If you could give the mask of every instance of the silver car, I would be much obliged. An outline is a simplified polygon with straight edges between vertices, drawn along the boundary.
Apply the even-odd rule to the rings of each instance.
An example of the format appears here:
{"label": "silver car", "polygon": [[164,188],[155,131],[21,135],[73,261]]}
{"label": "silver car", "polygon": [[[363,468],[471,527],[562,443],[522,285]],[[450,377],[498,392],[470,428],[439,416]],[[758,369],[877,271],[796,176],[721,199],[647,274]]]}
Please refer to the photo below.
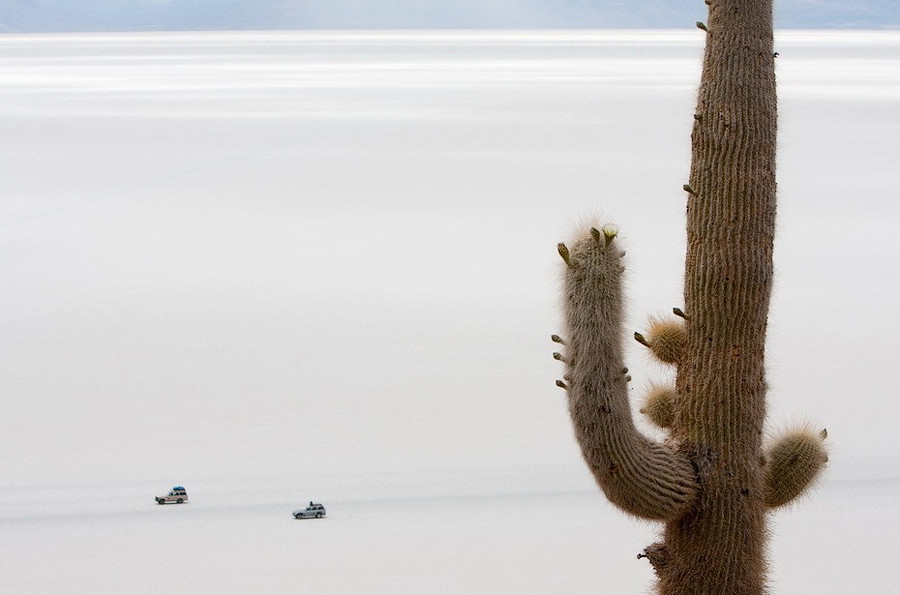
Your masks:
{"label": "silver car", "polygon": [[300,509],[293,511],[292,515],[293,515],[295,519],[316,518],[321,518],[326,516],[326,511],[324,506],[320,503],[315,503],[311,501],[305,509]]}
{"label": "silver car", "polygon": [[188,501],[188,496],[184,486],[175,486],[167,494],[155,497],[156,502],[159,504],[174,503],[181,504]]}

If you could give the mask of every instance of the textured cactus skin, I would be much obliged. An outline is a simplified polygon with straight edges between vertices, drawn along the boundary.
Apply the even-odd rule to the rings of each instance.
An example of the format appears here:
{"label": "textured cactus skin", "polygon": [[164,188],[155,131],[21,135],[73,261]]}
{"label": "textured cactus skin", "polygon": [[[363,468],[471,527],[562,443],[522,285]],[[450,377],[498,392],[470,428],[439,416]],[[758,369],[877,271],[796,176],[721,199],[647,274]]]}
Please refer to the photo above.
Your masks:
{"label": "textured cactus skin", "polygon": [[565,383],[573,426],[585,460],[606,497],[628,513],[665,522],[661,542],[648,546],[642,554],[654,566],[660,595],[760,595],[766,592],[766,511],[791,501],[816,479],[826,460],[821,436],[799,430],[789,434],[764,453],[762,444],[766,393],[764,353],[773,271],[773,242],[775,227],[775,189],[776,102],[771,0],[708,0],[709,26],[703,25],[707,40],[691,142],[692,158],[687,194],[687,247],[684,283],[684,310],[674,310],[685,321],[674,335],[653,322],[646,338],[638,332],[634,337],[676,370],[675,392],[668,397],[672,412],[656,416],[670,434],[664,444],[655,444],[635,431],[628,404],[621,346],[622,331],[621,252],[615,237],[592,228],[558,249],[566,264],[564,301],[565,351],[557,358],[566,363]]}

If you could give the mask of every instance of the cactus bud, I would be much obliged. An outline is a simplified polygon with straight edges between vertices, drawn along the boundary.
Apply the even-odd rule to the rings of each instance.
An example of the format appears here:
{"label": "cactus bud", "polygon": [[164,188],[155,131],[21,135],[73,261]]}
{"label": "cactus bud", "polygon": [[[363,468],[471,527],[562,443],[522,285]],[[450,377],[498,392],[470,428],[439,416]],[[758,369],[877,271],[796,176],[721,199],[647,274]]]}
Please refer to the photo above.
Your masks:
{"label": "cactus bud", "polygon": [[571,267],[572,265],[570,258],[570,254],[569,250],[564,243],[560,243],[556,246],[560,255],[566,264],[567,266]]}
{"label": "cactus bud", "polygon": [[650,348],[651,346],[650,345],[642,334],[638,332],[635,332],[633,336],[635,340],[646,347]]}
{"label": "cactus bud", "polygon": [[618,234],[619,230],[617,226],[611,224],[607,224],[603,226],[602,231],[605,238],[605,244],[608,248],[609,245]]}

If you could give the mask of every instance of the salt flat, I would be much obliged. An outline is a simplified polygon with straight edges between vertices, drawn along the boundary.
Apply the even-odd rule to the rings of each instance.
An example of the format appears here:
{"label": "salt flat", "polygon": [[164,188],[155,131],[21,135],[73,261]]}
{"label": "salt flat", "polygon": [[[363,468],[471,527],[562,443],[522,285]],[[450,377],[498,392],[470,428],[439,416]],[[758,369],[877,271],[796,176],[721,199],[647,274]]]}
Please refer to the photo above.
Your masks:
{"label": "salt flat", "polygon": [[[346,479],[307,477],[305,482],[268,480],[240,485],[199,481],[189,504],[155,506],[150,485],[51,486],[38,490],[3,490],[0,550],[6,565],[0,584],[5,592],[38,593],[153,593],[184,588],[196,593],[291,592],[301,587],[319,593],[496,593],[500,592],[545,593],[644,592],[653,578],[649,565],[635,556],[655,538],[653,525],[623,518],[575,473],[518,474],[470,471],[357,478],[352,490]],[[776,592],[841,594],[849,592],[890,593],[898,570],[873,560],[872,552],[887,550],[897,530],[900,482],[830,483],[796,509],[778,514],[773,525],[772,567]],[[289,513],[305,502],[299,498],[312,493],[327,495],[327,518],[297,521]]]}

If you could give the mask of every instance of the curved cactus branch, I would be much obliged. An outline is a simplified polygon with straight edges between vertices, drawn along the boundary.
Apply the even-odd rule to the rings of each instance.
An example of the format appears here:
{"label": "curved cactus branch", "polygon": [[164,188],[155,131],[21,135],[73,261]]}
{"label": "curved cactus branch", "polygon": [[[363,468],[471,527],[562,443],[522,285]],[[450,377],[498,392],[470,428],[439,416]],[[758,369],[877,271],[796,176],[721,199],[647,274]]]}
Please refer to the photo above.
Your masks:
{"label": "curved cactus branch", "polygon": [[596,480],[609,500],[625,511],[639,517],[664,521],[678,518],[691,503],[698,486],[692,465],[686,455],[650,440],[638,432],[633,423],[627,393],[627,378],[622,353],[623,310],[621,284],[621,253],[615,245],[613,228],[606,226],[601,233],[595,228],[577,239],[570,248],[559,249],[566,263],[564,311],[567,330],[565,356],[569,408],[577,438],[584,457]]}

